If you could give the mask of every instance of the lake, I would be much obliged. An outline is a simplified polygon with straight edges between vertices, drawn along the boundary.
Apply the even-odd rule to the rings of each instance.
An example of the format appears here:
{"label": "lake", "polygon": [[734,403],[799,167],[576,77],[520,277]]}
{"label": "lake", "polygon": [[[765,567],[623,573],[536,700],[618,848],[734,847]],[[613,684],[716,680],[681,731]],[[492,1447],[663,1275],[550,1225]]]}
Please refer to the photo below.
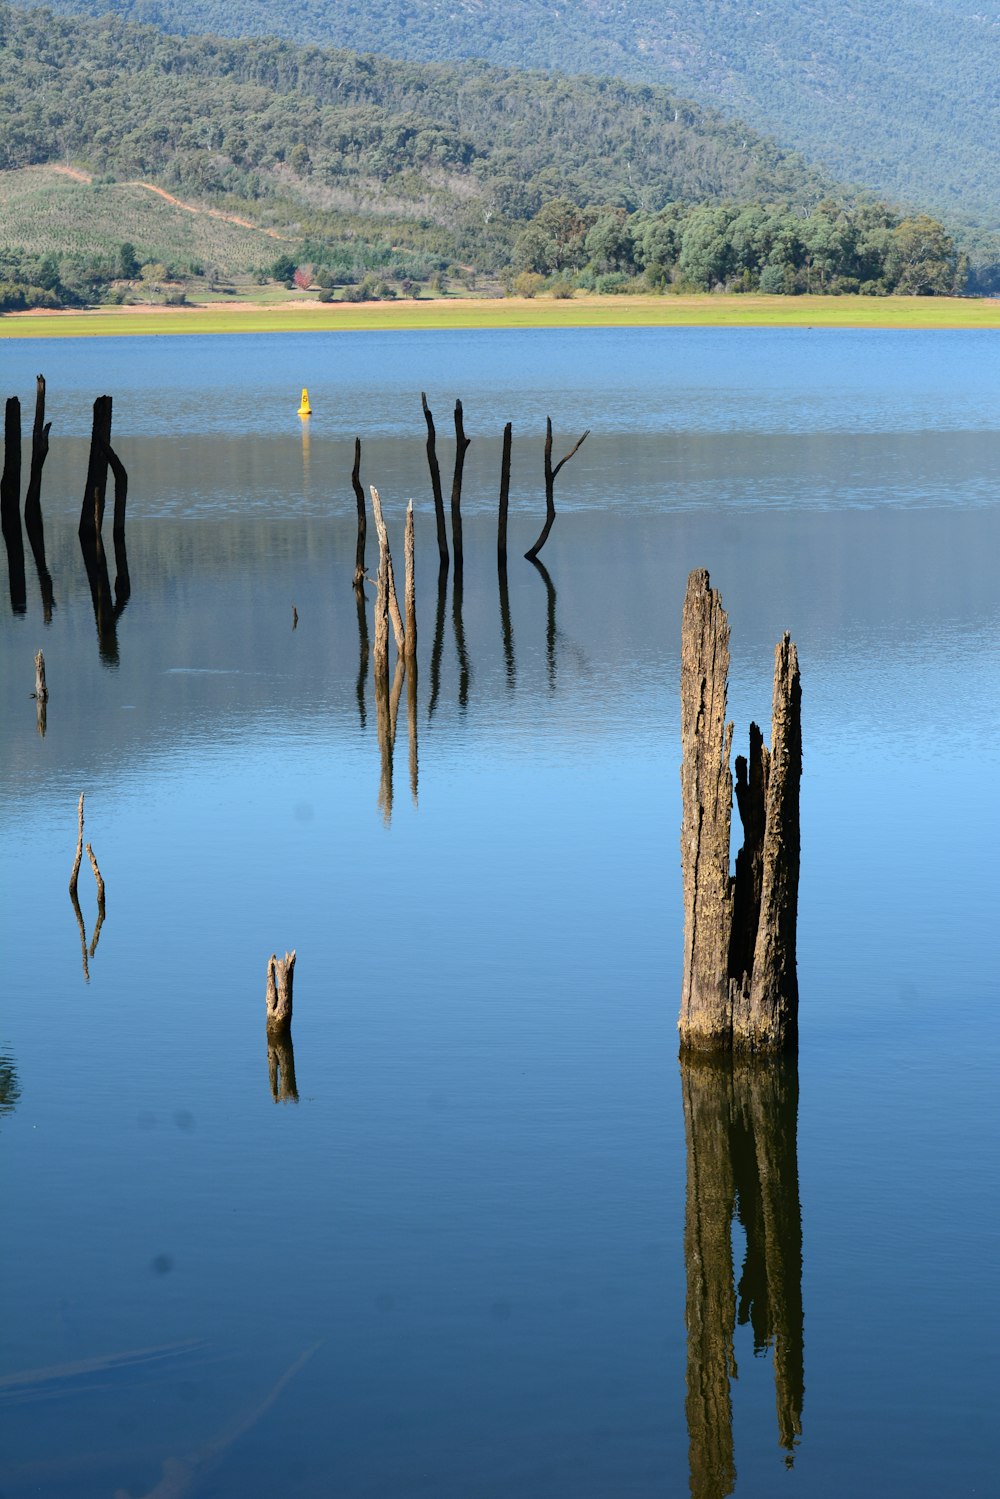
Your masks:
{"label": "lake", "polygon": [[[995,791],[1000,710],[1000,344],[991,332],[540,330],[0,342],[1,395],[19,394],[29,434],[36,372],[46,374],[53,436],[42,489],[49,601],[31,559],[1,618],[6,972],[0,1031],[5,1297],[0,1372],[3,1498],[166,1495],[461,1499],[985,1494],[995,1486],[998,1003]],[[769,730],[774,643],[789,629],[802,662],[803,742],[799,1065],[681,1066],[676,1033],[681,971],[679,652],[683,588],[692,567],[708,567],[733,626],[729,707],[742,753],[752,718]],[[404,504],[415,507],[419,669],[399,689],[392,736],[376,709],[370,661],[371,590],[360,621],[352,584],[356,520],[350,476],[355,435],[362,439],[362,481],[379,486],[400,578]],[[114,445],[129,471],[127,594],[106,524],[109,577],[93,596],[76,535],[94,396],[114,395]],[[441,592],[420,393],[429,395],[448,499],[456,396],[467,428],[464,585]],[[267,1053],[264,998],[268,955],[296,949],[294,1055]],[[592,433],[556,481],[557,520],[537,569],[522,558],[542,524],[545,415],[559,456]],[[515,431],[507,589],[498,587],[495,512],[504,422]],[[83,791],[86,829],[108,891],[103,924],[86,855],[76,911],[67,892]],[[50,687],[43,736],[31,693],[39,648]],[[295,416],[302,385],[315,415]]]}

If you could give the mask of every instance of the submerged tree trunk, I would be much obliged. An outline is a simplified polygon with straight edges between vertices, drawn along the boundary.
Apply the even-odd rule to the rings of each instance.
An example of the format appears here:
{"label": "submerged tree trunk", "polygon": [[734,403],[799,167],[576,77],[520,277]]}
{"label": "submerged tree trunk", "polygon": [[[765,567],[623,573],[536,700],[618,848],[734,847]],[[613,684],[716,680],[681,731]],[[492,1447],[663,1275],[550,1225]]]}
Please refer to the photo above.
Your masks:
{"label": "submerged tree trunk", "polygon": [[751,724],[749,758],[736,761],[736,797],[745,835],[733,877],[729,872],[733,784],[730,766],[733,727],[725,721],[730,629],[718,592],[710,588],[706,570],[695,570],[689,577],[683,615],[681,664],[682,808],[681,851],[685,917],[684,964],[679,1028],[684,1049],[770,1051],[795,1048],[797,1038],[796,920],[799,864],[799,788],[801,773],[801,695],[796,649],[786,634],[776,647],[771,752],[767,750],[758,726]]}

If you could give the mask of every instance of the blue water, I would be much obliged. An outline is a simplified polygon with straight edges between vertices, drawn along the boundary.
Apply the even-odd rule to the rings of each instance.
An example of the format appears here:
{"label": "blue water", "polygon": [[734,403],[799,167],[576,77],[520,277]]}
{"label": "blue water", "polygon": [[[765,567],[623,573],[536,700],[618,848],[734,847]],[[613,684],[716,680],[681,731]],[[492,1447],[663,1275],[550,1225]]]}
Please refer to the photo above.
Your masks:
{"label": "blue water", "polygon": [[[4,385],[30,411],[36,370],[45,369],[54,431],[42,498],[56,607],[47,625],[29,551],[26,613],[2,616],[6,989],[0,1033],[5,1223],[1,1486],[4,1496],[150,1494],[162,1478],[195,1495],[505,1496],[712,1495],[979,1494],[994,1486],[997,1000],[993,807],[1000,679],[998,358],[993,334],[654,331],[327,335],[0,343]],[[732,620],[731,712],[742,749],[751,716],[767,725],[774,641],[789,628],[803,664],[804,750],[797,1136],[765,1111],[756,1148],[775,1151],[792,1226],[769,1262],[777,1334],[755,1354],[750,1326],[709,1326],[712,1348],[733,1336],[732,1478],[705,1476],[731,1415],[705,1433],[690,1405],[708,1366],[691,1333],[698,1284],[722,1305],[726,1242],[696,1264],[684,1239],[715,1212],[726,1163],[700,1174],[714,1147],[713,1103],[686,1134],[676,1042],[681,946],[678,678],[681,598],[690,567],[708,566]],[[360,687],[350,463],[359,434],[365,481],[379,484],[400,572],[403,503],[416,503],[419,663],[413,716],[401,691],[389,790],[369,669]],[[76,533],[93,396],[115,394],[115,444],[128,466],[130,600],[100,641]],[[433,405],[448,490],[451,401],[463,398],[470,448],[462,611],[448,590],[438,637],[437,563],[419,391]],[[297,948],[294,1035],[298,1104],[272,1101],[263,1025],[266,957]],[[107,916],[86,973],[68,893],[79,793],[107,889]],[[593,434],[560,476],[545,579],[520,557],[541,524],[541,440],[550,413],[559,457],[588,426]],[[494,512],[501,428],[516,427],[507,640],[496,579]],[[794,1329],[797,1290],[805,1389],[793,1451],[779,1446],[774,1352]],[[51,695],[42,739],[30,695],[35,650],[44,649]],[[89,948],[97,905],[85,856],[79,894]],[[294,412],[305,383],[316,411],[305,438]],[[736,1279],[748,1234],[733,1222]]]}

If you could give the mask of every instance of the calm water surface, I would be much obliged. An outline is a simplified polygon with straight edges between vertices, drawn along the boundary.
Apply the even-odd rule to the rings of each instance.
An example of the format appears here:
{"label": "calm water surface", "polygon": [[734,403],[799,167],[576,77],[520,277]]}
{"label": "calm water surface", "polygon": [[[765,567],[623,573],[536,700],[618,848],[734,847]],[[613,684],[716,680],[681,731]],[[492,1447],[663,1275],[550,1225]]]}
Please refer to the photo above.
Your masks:
{"label": "calm water surface", "polygon": [[[53,439],[43,490],[49,610],[28,550],[24,608],[2,618],[6,998],[0,1017],[0,1126],[5,1206],[0,1492],[20,1496],[327,1496],[455,1499],[976,1494],[995,1488],[997,1201],[996,751],[1000,696],[999,344],[993,334],[647,330],[47,341],[0,344],[1,395],[20,394],[28,426],[37,369],[47,374]],[[678,677],[681,600],[689,568],[708,566],[733,624],[730,708],[742,749],[751,717],[768,724],[773,644],[789,628],[803,663],[804,747],[799,1068],[681,1069],[675,1055],[681,948]],[[380,487],[400,564],[404,501],[415,498],[420,665],[400,691],[393,744],[380,729],[353,591],[353,437],[363,438],[363,477]],[[115,444],[129,470],[128,605],[115,611],[115,559],[98,621],[76,534],[94,395],[115,395]],[[468,433],[464,589],[440,595],[419,390],[433,406],[448,491],[453,398],[462,396]],[[263,998],[267,955],[296,948],[294,1056],[267,1056]],[[586,427],[593,435],[557,480],[558,518],[538,571],[521,558],[541,526],[544,416],[562,455]],[[494,525],[501,431],[510,419],[515,440],[508,592],[498,588]],[[68,896],[79,792],[108,896],[95,950],[95,884],[84,859],[78,920]],[[44,649],[51,693],[43,738],[30,695],[36,649]],[[304,431],[294,412],[304,383],[316,413]]]}

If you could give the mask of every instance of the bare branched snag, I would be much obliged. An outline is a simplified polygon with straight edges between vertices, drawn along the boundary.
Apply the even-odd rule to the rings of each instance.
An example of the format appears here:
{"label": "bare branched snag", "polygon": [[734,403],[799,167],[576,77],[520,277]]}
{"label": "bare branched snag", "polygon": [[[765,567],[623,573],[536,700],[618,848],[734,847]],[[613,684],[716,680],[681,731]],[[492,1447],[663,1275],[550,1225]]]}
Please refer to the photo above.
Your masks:
{"label": "bare branched snag", "polygon": [[586,430],[571,450],[553,467],[551,459],[552,449],[552,430],[551,419],[547,417],[544,462],[546,501],[546,519],[539,537],[534,545],[525,555],[528,560],[534,561],[548,538],[556,515],[554,499],[554,482],[563,466],[574,456],[589,435],[590,429]]}
{"label": "bare branched snag", "polygon": [[293,981],[296,953],[294,949],[290,953],[286,951],[284,960],[280,960],[273,953],[268,960],[266,994],[267,1029],[269,1034],[287,1032],[291,1027],[293,1002]]}
{"label": "bare branched snag", "polygon": [[730,629],[718,592],[710,588],[706,570],[691,573],[684,605],[681,666],[682,800],[681,847],[685,918],[683,983],[679,1026],[683,1048],[770,1051],[795,1048],[797,1037],[796,925],[799,866],[799,789],[801,774],[801,693],[796,649],[786,634],[776,648],[772,722],[772,748],[769,753],[757,725],[751,725],[749,758],[736,761],[736,797],[745,835],[733,877],[729,872],[733,783],[730,767],[733,726],[725,721]]}
{"label": "bare branched snag", "polygon": [[426,394],[421,391],[421,402],[427,428],[427,436],[426,449],[433,494],[441,570],[449,567],[449,552],[439,463],[436,454],[436,432],[432,414],[427,403]]}

